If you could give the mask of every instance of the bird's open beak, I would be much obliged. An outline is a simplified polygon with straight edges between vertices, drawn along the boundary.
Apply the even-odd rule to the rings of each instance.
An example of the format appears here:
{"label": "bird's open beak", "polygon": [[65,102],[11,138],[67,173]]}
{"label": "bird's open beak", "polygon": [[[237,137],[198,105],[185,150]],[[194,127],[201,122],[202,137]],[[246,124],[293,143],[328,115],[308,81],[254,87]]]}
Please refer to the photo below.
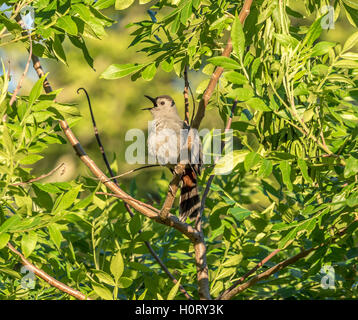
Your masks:
{"label": "bird's open beak", "polygon": [[143,95],[150,100],[153,104],[153,107],[149,108],[144,108],[141,110],[150,110],[154,107],[156,107],[156,99],[151,97],[147,95]]}

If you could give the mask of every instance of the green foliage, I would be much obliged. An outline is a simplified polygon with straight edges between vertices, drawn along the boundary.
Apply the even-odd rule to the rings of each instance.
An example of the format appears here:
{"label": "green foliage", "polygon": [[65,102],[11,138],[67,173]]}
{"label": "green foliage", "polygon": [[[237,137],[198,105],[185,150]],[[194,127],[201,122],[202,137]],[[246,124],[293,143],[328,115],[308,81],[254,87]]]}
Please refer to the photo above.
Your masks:
{"label": "green foliage", "polygon": [[[150,1],[142,0],[137,9],[149,8],[147,18],[129,24],[133,37],[130,45],[142,54],[138,60],[108,66],[100,77],[104,79],[117,79],[130,75],[133,81],[141,79],[154,82],[161,70],[181,76],[185,67],[209,76],[217,65],[225,69],[209,107],[226,123],[234,100],[238,101],[232,125],[235,141],[233,157],[234,169],[229,175],[218,175],[211,186],[204,217],[211,296],[216,297],[236,280],[278,247],[282,250],[264,266],[269,267],[300,252],[302,248],[319,248],[306,257],[239,295],[238,299],[293,299],[356,298],[357,221],[358,127],[358,52],[358,31],[341,44],[320,39],[328,31],[322,30],[321,8],[327,1],[304,0],[305,12],[299,12],[287,1],[255,1],[243,27],[237,17],[244,1],[159,0],[144,7]],[[66,295],[38,279],[34,289],[21,287],[22,274],[16,257],[11,254],[6,245],[9,240],[34,264],[61,281],[95,299],[184,299],[179,289],[180,282],[194,298],[198,298],[193,248],[189,241],[178,232],[148,220],[137,213],[131,218],[120,201],[95,193],[106,189],[98,180],[81,175],[68,182],[26,182],[34,178],[33,169],[41,167],[45,150],[52,145],[65,143],[58,121],[65,118],[71,127],[81,120],[77,105],[56,102],[59,91],[48,94],[41,93],[45,76],[35,83],[28,96],[18,96],[14,104],[10,106],[9,80],[3,64],[0,104],[0,299],[69,299]],[[87,47],[88,39],[102,39],[115,21],[103,14],[104,8],[123,10],[133,5],[134,1],[56,1],[41,0],[31,2],[35,17],[32,35],[34,52],[37,56],[67,64],[70,51],[75,47],[80,49],[86,62],[93,68],[93,60]],[[10,45],[15,42],[30,46],[13,15],[16,1],[5,1],[7,6],[0,15],[0,29],[7,33],[0,46]],[[354,1],[335,1],[336,10],[354,26],[358,25],[358,9]],[[336,290],[322,290],[320,269],[324,264],[333,265],[336,273]],[[149,253],[144,241],[149,241],[171,272],[180,280],[174,285]],[[230,57],[221,57],[221,51],[230,35],[234,49]],[[167,180],[157,178],[160,200],[165,198]],[[296,21],[314,13],[316,18],[308,28]],[[226,172],[227,158],[223,157],[215,167],[221,173]],[[208,82],[207,78],[196,88],[199,100]],[[210,172],[208,168],[200,178],[200,185],[205,186]],[[130,193],[141,201],[136,185],[132,184]],[[345,231],[340,238],[335,237],[341,230]]]}

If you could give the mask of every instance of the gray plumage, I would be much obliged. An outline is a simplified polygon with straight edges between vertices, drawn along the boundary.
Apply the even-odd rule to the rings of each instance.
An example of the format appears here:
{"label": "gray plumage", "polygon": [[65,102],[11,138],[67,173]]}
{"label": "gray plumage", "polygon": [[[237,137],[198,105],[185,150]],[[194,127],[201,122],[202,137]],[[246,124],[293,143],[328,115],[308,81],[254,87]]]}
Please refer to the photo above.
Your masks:
{"label": "gray plumage", "polygon": [[170,96],[163,95],[156,98],[145,96],[153,102],[153,107],[144,109],[150,111],[153,117],[152,127],[150,128],[148,138],[148,155],[159,162],[159,164],[167,166],[172,170],[178,162],[187,164],[185,172],[182,178],[180,201],[180,220],[185,221],[187,217],[193,218],[198,214],[200,207],[200,198],[198,192],[196,180],[199,173],[202,161],[200,139],[180,117],[174,101]]}

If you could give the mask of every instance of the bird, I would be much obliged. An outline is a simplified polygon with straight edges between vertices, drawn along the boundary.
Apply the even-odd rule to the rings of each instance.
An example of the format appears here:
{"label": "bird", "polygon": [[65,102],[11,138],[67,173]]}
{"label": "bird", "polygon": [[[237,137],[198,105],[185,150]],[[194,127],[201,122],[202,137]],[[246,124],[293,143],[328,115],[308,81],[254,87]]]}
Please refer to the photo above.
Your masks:
{"label": "bird", "polygon": [[148,156],[158,160],[160,165],[168,167],[173,173],[176,164],[180,162],[185,164],[185,170],[181,178],[179,206],[179,220],[185,222],[188,217],[191,220],[197,216],[200,210],[201,204],[197,182],[197,178],[200,173],[202,162],[202,146],[196,130],[191,129],[189,125],[180,118],[173,98],[168,95],[161,95],[155,98],[145,95],[154,105],[149,108],[144,108],[141,110],[149,110],[153,117],[153,122],[148,135]]}

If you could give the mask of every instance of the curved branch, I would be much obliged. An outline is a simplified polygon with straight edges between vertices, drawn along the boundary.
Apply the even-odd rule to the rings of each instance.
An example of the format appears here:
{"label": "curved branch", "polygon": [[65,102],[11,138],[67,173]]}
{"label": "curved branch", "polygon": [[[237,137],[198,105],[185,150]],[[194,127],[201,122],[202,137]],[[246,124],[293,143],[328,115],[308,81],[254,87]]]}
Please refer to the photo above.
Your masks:
{"label": "curved branch", "polygon": [[7,246],[11,251],[21,259],[21,263],[39,277],[48,283],[52,286],[55,287],[61,291],[66,293],[80,300],[93,300],[84,294],[68,286],[57,280],[40,269],[36,267],[31,263],[17,250],[8,242]]}
{"label": "curved branch", "polygon": [[[246,282],[239,286],[234,284],[234,285],[220,295],[216,300],[231,300],[234,296],[252,286],[261,280],[265,279],[277,272],[290,265],[307,256],[312,252],[322,247],[330,244],[335,242],[338,238],[345,234],[348,229],[351,226],[349,225],[336,233],[334,236],[327,241],[309,249],[303,250],[299,253],[294,256],[283,261],[279,263],[265,271],[255,276]],[[260,266],[271,258],[281,250],[277,249],[264,259],[265,262],[259,264],[253,269],[248,272],[243,278],[254,272]],[[358,222],[358,217],[356,217],[353,223]],[[240,278],[237,282],[240,282]]]}

